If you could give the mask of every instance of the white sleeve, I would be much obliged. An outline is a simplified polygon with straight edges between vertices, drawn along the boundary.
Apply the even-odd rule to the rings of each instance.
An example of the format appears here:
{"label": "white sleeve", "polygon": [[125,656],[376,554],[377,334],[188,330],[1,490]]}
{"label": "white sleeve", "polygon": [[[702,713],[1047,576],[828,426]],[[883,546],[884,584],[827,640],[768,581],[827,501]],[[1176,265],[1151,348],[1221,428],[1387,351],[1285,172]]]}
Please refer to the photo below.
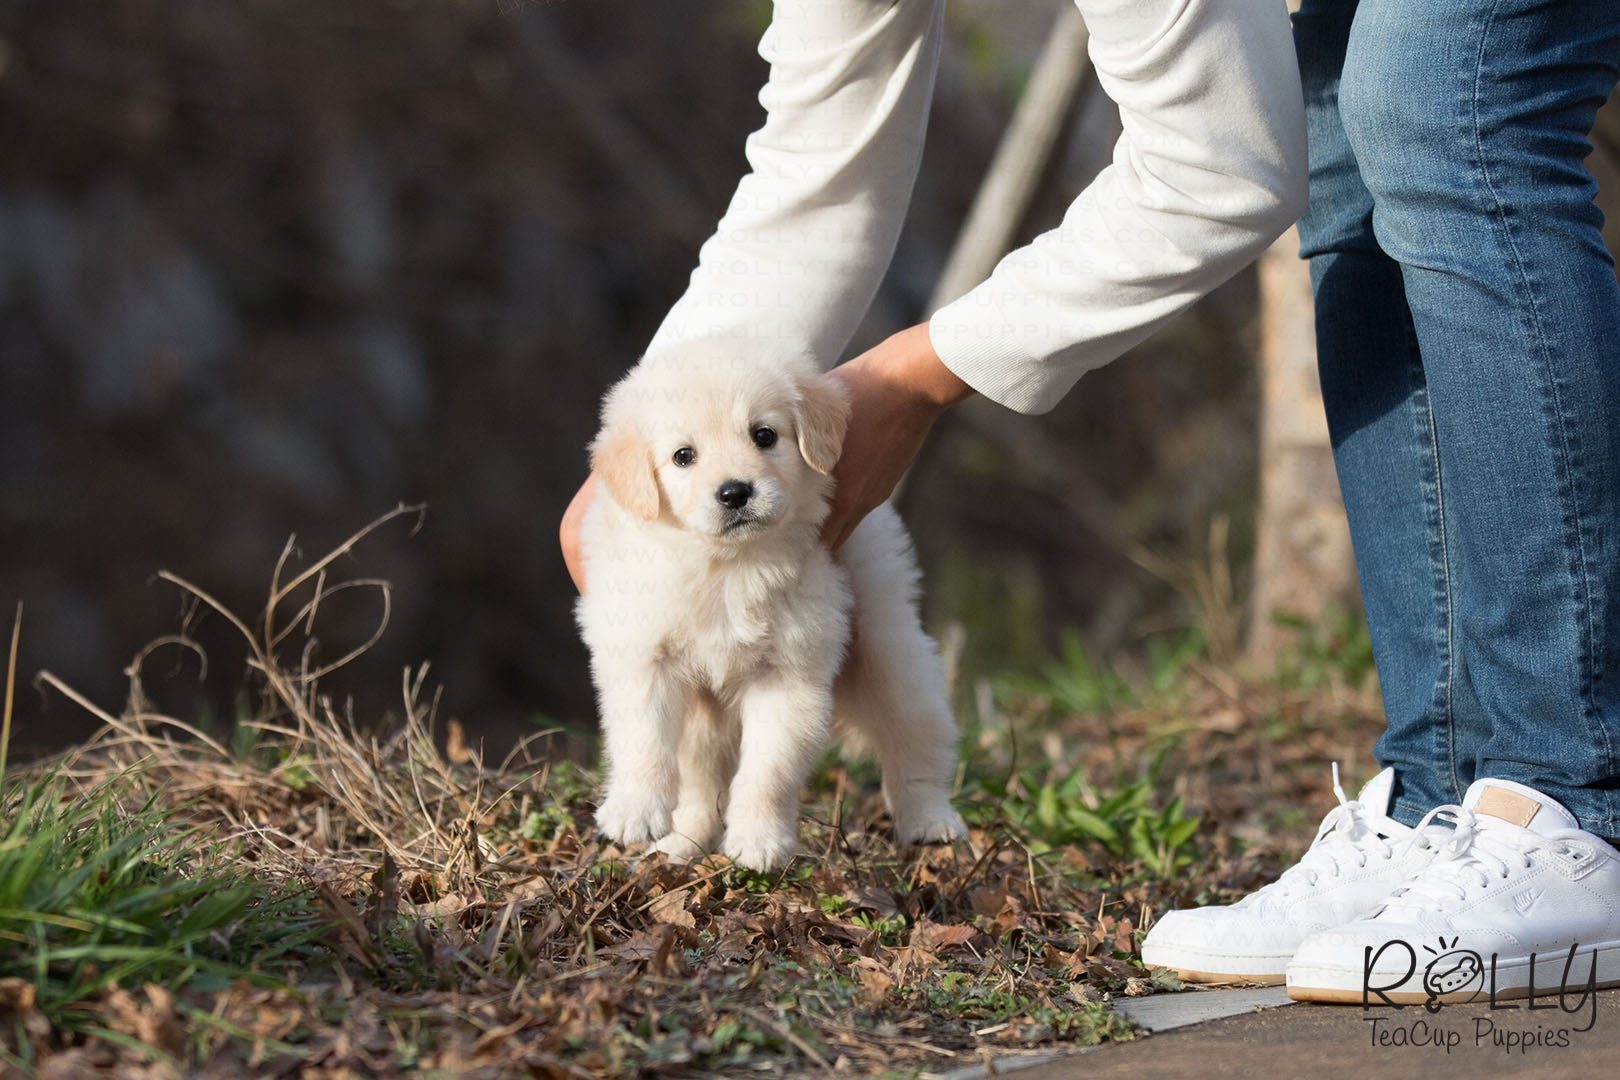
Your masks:
{"label": "white sleeve", "polygon": [[1085,372],[1111,361],[1245,265],[1302,213],[1306,186],[1306,155],[1302,95],[1284,0],[1078,0],[1091,34],[1090,51],[1099,81],[1120,108],[1123,130],[1112,161],[1074,201],[1059,226],[1005,257],[988,280],[937,312],[929,324],[932,343],[946,365],[980,393],[1021,412],[1038,413],[1051,409]]}
{"label": "white sleeve", "polygon": [[742,179],[713,236],[704,245],[688,286],[655,335],[648,353],[685,340],[714,336],[768,339],[811,352],[825,367],[836,363],[866,311],[890,262],[918,169],[942,34],[943,0],[775,0],[772,23],[758,46],[771,71],[759,98],[767,113],[765,124],[748,138],[745,151],[752,170]]}

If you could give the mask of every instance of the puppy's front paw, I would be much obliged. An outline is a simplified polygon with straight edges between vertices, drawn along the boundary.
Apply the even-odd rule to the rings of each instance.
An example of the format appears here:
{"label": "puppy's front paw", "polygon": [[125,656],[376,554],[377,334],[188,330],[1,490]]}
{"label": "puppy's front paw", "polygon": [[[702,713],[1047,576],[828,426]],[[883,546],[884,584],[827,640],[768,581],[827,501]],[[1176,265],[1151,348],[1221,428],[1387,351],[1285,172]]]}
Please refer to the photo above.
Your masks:
{"label": "puppy's front paw", "polygon": [[793,823],[789,822],[785,828],[777,824],[762,820],[728,825],[722,847],[723,853],[739,865],[761,872],[778,869],[789,861],[797,851],[797,837]]}
{"label": "puppy's front paw", "polygon": [[947,803],[907,815],[896,820],[896,833],[901,843],[906,845],[947,844],[966,837],[965,823]]}
{"label": "puppy's front paw", "polygon": [[637,845],[646,843],[669,833],[672,814],[671,807],[656,800],[641,796],[629,796],[611,791],[599,807],[595,819],[599,830],[608,838],[622,845]]}

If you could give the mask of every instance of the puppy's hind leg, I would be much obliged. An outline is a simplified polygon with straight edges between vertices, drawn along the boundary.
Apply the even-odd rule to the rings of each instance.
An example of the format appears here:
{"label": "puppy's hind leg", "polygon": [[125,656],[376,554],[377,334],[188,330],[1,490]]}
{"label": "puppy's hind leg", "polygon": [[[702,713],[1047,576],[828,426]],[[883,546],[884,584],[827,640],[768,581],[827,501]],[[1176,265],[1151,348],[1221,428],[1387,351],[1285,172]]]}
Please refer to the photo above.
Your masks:
{"label": "puppy's hind leg", "polygon": [[[928,662],[937,670],[940,661],[925,638],[919,644],[905,648],[906,662],[891,654],[876,656],[872,650],[853,655],[837,687],[839,719],[855,738],[858,747],[872,753],[881,767],[883,796],[894,820],[896,836],[904,844],[948,843],[966,835],[965,826],[949,802],[956,764],[955,745],[957,733],[943,695],[943,672],[936,690]],[[857,632],[857,650],[861,650],[863,630]]]}
{"label": "puppy's hind leg", "polygon": [[664,852],[672,861],[687,862],[717,849],[724,829],[722,814],[726,788],[736,770],[738,750],[738,733],[735,720],[726,716],[712,696],[699,693],[683,728],[678,755],[680,779],[678,796],[669,833],[658,840],[649,850]]}
{"label": "puppy's hind leg", "polygon": [[635,675],[620,673],[601,690],[602,725],[608,770],[605,793],[595,818],[603,834],[622,844],[637,846],[668,834],[678,791],[678,747],[682,720],[690,707],[691,691],[655,668]]}
{"label": "puppy's hind leg", "polygon": [[838,718],[877,759],[882,771],[884,796],[893,817],[898,839],[905,844],[950,842],[966,835],[965,825],[949,803],[955,770],[957,730],[949,707],[943,665],[934,644],[922,630],[915,607],[916,568],[909,542],[892,508],[880,507],[852,534],[844,553],[855,596],[855,630],[851,653],[835,687]]}

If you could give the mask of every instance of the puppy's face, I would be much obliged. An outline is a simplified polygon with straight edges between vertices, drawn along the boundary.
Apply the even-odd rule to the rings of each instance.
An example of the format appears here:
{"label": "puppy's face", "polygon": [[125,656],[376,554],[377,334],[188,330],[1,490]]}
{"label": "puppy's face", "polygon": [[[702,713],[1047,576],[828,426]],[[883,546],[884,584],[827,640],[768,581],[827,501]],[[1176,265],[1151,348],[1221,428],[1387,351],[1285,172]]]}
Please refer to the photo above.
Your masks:
{"label": "puppy's face", "polygon": [[837,460],[849,412],[840,384],[799,358],[776,359],[749,347],[727,343],[719,346],[687,346],[644,361],[610,392],[604,410],[604,426],[592,449],[593,467],[615,500],[627,511],[648,521],[661,517],[687,531],[725,543],[740,543],[789,521],[819,522],[825,515],[831,470]]}

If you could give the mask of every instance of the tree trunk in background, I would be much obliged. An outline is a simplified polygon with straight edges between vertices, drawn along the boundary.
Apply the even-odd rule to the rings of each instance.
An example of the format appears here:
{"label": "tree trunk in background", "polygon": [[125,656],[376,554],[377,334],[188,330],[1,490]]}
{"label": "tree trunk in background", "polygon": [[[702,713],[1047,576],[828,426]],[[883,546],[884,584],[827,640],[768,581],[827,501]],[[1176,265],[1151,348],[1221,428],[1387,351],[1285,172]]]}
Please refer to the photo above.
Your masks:
{"label": "tree trunk in background", "polygon": [[1011,247],[1017,230],[1023,223],[1040,182],[1061,142],[1067,118],[1073,113],[1089,81],[1091,69],[1087,47],[1089,35],[1080,11],[1070,4],[1059,12],[1052,33],[1033,71],[948,258],[928,305],[928,316],[983,282]]}
{"label": "tree trunk in background", "polygon": [[1262,669],[1271,668],[1293,632],[1277,624],[1273,616],[1281,612],[1315,620],[1333,608],[1351,608],[1358,603],[1357,584],[1347,524],[1335,474],[1316,366],[1312,293],[1305,263],[1298,256],[1298,233],[1292,229],[1269,248],[1258,262],[1261,389],[1259,469],[1260,482],[1250,626],[1246,650],[1251,661]]}
{"label": "tree trunk in background", "polygon": [[[1271,670],[1292,634],[1274,620],[1279,613],[1317,620],[1329,610],[1359,607],[1359,593],[1345,514],[1334,467],[1316,363],[1313,299],[1306,264],[1300,257],[1297,230],[1291,229],[1266,251],[1257,264],[1260,335],[1259,501],[1256,514],[1254,572],[1246,653],[1259,670]],[[1298,9],[1298,0],[1288,0],[1290,12]]]}
{"label": "tree trunk in background", "polygon": [[[1071,4],[1060,9],[1047,41],[989,165],[926,307],[927,317],[987,279],[999,261],[1011,250],[1017,233],[1066,134],[1066,123],[1076,110],[1090,83],[1091,65],[1087,48],[1089,33],[1079,10]],[[976,396],[956,409],[958,417],[981,428],[997,427],[1000,408]],[[911,476],[910,469],[902,476],[890,498],[898,503]]]}

